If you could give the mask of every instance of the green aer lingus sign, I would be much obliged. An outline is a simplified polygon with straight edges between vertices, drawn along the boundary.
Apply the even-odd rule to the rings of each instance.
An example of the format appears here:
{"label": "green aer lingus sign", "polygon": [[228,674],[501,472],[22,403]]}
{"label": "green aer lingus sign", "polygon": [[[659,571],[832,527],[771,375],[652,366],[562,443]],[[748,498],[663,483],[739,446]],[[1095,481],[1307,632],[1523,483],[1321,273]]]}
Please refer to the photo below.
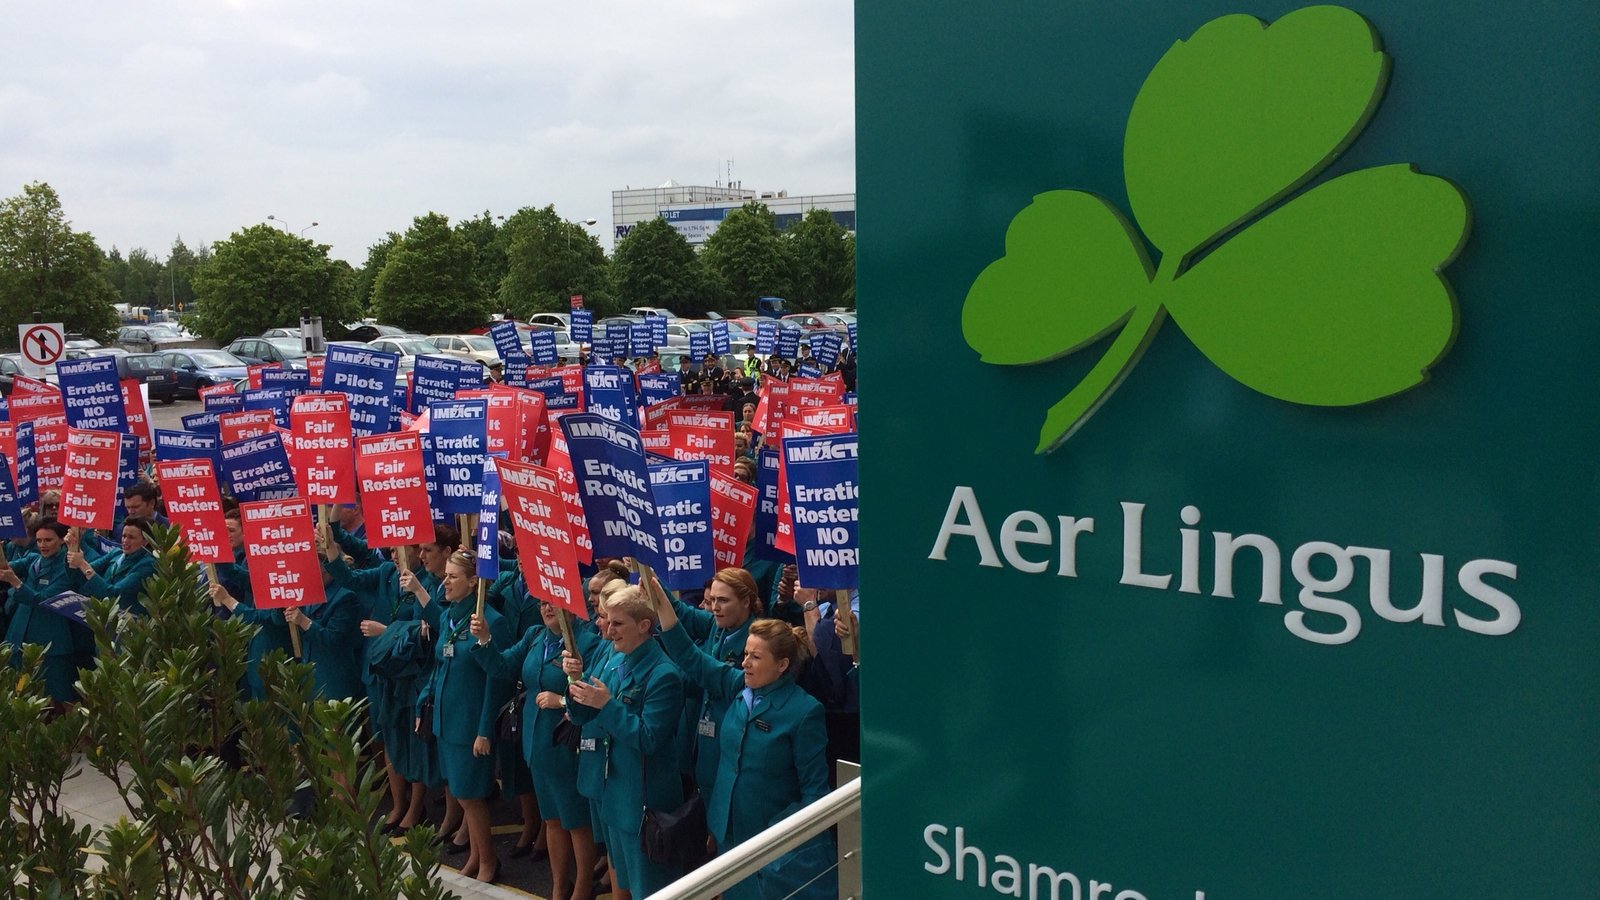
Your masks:
{"label": "green aer lingus sign", "polygon": [[[983,271],[966,298],[962,321],[966,340],[989,364],[1032,365],[1072,353],[1116,330],[1118,336],[1096,366],[1047,415],[1038,440],[1041,453],[1057,448],[1116,387],[1169,314],[1210,360],[1244,385],[1286,401],[1327,406],[1361,404],[1417,385],[1454,338],[1457,309],[1440,270],[1456,255],[1469,230],[1466,200],[1452,183],[1400,164],[1356,170],[1292,197],[1360,135],[1383,95],[1391,69],[1371,24],[1348,8],[1321,6],[1296,10],[1268,26],[1250,15],[1217,17],[1167,51],[1143,83],[1128,118],[1123,154],[1127,191],[1138,229],[1105,197],[1075,189],[1040,194],[1009,225],[1005,256]],[[1035,324],[1019,336],[1009,323],[1020,316]],[[1146,239],[1161,253],[1153,265]]]}
{"label": "green aer lingus sign", "polygon": [[862,693],[866,897],[1084,900],[1272,900],[1600,897],[1600,357],[1600,5],[1369,0],[1349,8],[1284,2],[875,0],[856,4],[861,414]]}

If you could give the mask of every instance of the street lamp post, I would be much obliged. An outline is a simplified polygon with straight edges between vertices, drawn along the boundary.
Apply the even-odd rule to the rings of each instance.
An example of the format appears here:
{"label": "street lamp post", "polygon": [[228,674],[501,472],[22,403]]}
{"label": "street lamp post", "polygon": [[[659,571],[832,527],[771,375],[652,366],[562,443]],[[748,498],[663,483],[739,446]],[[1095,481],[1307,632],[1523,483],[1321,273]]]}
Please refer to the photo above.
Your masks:
{"label": "street lamp post", "polygon": [[321,223],[314,221],[309,225],[304,228],[300,229],[299,235],[303,239],[306,231],[316,227]]}

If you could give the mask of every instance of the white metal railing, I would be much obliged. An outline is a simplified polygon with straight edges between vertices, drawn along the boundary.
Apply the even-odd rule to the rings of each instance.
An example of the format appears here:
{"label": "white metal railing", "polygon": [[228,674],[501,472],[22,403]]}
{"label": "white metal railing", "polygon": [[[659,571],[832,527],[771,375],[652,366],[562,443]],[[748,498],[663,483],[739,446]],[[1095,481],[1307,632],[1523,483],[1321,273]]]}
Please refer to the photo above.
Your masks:
{"label": "white metal railing", "polygon": [[[803,844],[812,837],[848,818],[859,815],[861,800],[861,781],[856,777],[821,798],[717,856],[709,862],[663,889],[651,895],[652,900],[699,900],[714,896],[752,876],[764,866]],[[859,851],[857,847],[845,847],[841,840],[840,856],[855,858]],[[859,896],[858,888],[851,896]]]}

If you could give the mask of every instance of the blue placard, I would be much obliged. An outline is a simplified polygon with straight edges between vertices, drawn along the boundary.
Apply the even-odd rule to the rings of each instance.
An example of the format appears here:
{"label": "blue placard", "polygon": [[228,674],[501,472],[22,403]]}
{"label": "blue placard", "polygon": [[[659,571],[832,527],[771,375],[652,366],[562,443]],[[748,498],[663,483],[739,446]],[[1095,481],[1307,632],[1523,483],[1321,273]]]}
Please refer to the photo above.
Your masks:
{"label": "blue placard", "polygon": [[0,457],[0,539],[26,538],[27,530],[22,511],[22,503],[11,471],[11,467],[4,459]]}
{"label": "blue placard", "polygon": [[[125,432],[120,434],[118,477],[118,493],[119,501],[123,491],[137,483],[139,479],[141,440],[138,435]],[[121,520],[124,509],[120,501],[117,505],[117,520]]]}
{"label": "blue placard", "polygon": [[573,310],[570,317],[569,335],[572,342],[580,344],[592,344],[592,333],[593,315],[592,310],[586,309]]}
{"label": "blue placard", "polygon": [[588,411],[629,427],[637,427],[637,400],[632,373],[626,368],[611,366],[592,366],[584,368],[584,388]]}
{"label": "blue placard", "polygon": [[775,352],[778,333],[778,325],[774,322],[759,322],[757,327],[755,344],[758,355],[769,356]]}
{"label": "blue placard", "polygon": [[500,479],[491,459],[484,468],[476,534],[477,575],[481,578],[493,580],[499,576],[499,541]]}
{"label": "blue placard", "polygon": [[6,422],[10,421],[9,412],[9,404],[5,397],[0,396],[0,422]]}
{"label": "blue placard", "polygon": [[715,572],[715,560],[711,525],[709,464],[705,459],[688,462],[650,462],[647,467],[657,514],[662,531],[662,555],[665,565],[657,573],[662,585],[673,590],[700,589]]}
{"label": "blue placard", "polygon": [[836,332],[828,331],[817,331],[810,334],[810,345],[813,357],[824,370],[832,370],[837,364],[843,340],[843,336]]}
{"label": "blue placard", "polygon": [[783,444],[797,562],[801,582],[808,588],[845,589],[857,587],[859,563],[857,434],[785,438]]}
{"label": "blue placard", "polygon": [[782,328],[778,331],[775,354],[783,359],[792,360],[797,359],[801,330],[797,328]]}
{"label": "blue placard", "polygon": [[285,391],[291,399],[310,390],[309,370],[274,368],[262,371],[260,375],[262,388],[279,388]]}
{"label": "blue placard", "polygon": [[857,396],[856,392],[847,392],[842,395],[841,401],[844,405],[848,405],[853,407],[857,406]]}
{"label": "blue placard", "polygon": [[185,431],[207,433],[215,435],[220,435],[220,413],[215,411],[183,415],[180,420]]}
{"label": "blue placard", "polygon": [[560,418],[596,557],[634,557],[658,569],[662,569],[661,533],[641,440],[635,428],[617,423],[592,412],[570,414]]}
{"label": "blue placard", "polygon": [[793,556],[775,547],[779,506],[779,457],[777,449],[763,448],[757,454],[758,470],[757,488],[759,492],[755,511],[751,550],[758,559],[782,562],[794,562]]}
{"label": "blue placard", "polygon": [[285,499],[296,495],[297,489],[291,468],[280,436],[276,431],[267,434],[224,445],[221,449],[222,473],[234,496],[242,502],[275,499]]}
{"label": "blue placard", "polygon": [[728,354],[731,350],[728,323],[724,319],[711,322],[710,331],[712,343],[712,351],[719,355]]}
{"label": "blue placard", "polygon": [[434,401],[454,400],[458,390],[472,390],[482,388],[484,383],[484,369],[481,364],[444,356],[424,355],[416,357],[408,409],[411,413],[420,413],[422,409]]}
{"label": "blue placard", "polygon": [[650,331],[652,346],[656,348],[667,346],[667,333],[668,319],[664,316],[648,313],[645,317],[645,323],[650,326]]}
{"label": "blue placard", "polygon": [[397,431],[400,427],[402,413],[406,410],[408,393],[408,385],[406,379],[397,375],[391,394],[389,407],[390,415],[389,432]]}
{"label": "blue placard", "polygon": [[550,330],[537,330],[530,333],[530,356],[534,365],[543,366],[552,366],[558,363],[558,358],[555,333]]}
{"label": "blue placard", "polygon": [[857,323],[853,321],[847,324],[850,353],[854,356],[857,352]]}
{"label": "blue placard", "polygon": [[503,361],[501,368],[501,377],[504,384],[515,387],[524,388],[528,387],[527,378],[527,370],[532,361],[523,355],[509,360]]}
{"label": "blue placard", "polygon": [[711,354],[711,337],[708,331],[696,331],[689,334],[689,355],[694,364],[701,364],[707,355]]}
{"label": "blue placard", "polygon": [[275,423],[279,428],[288,428],[290,424],[289,414],[293,398],[289,391],[282,388],[272,388],[264,387],[259,389],[247,390],[240,393],[244,410],[269,410],[273,412]]}
{"label": "blue placard", "polygon": [[552,376],[527,382],[523,385],[528,389],[542,393],[547,399],[565,393],[565,380],[559,376]]}
{"label": "blue placard", "polygon": [[439,475],[441,470],[437,463],[432,436],[427,432],[421,432],[419,436],[424,464],[424,479],[429,498],[433,518],[437,521],[446,517],[436,504],[441,493]]}
{"label": "blue placard", "polygon": [[640,358],[649,357],[654,350],[653,333],[649,323],[631,323],[628,330],[629,338],[627,355],[634,358]]}
{"label": "blue placard", "polygon": [[526,355],[523,350],[520,339],[518,326],[514,321],[507,320],[493,323],[490,328],[490,335],[495,344],[496,350],[502,360],[506,360]]}
{"label": "blue placard", "polygon": [[17,454],[15,462],[15,488],[18,499],[24,505],[33,503],[39,500],[37,486],[37,471],[33,435],[34,423],[30,420],[15,423],[14,433],[17,445]]}
{"label": "blue placard", "polygon": [[242,410],[244,399],[242,395],[236,392],[230,392],[207,395],[202,402],[202,409],[207,412],[214,413],[234,412]]}
{"label": "blue placard", "polygon": [[218,434],[184,430],[155,429],[153,435],[155,456],[158,461],[168,462],[185,459],[208,458],[212,460],[215,471],[220,471],[220,452],[221,442]]}
{"label": "blue placard", "polygon": [[643,406],[647,406],[682,395],[681,374],[674,372],[640,374],[638,378],[640,401]]}
{"label": "blue placard", "polygon": [[579,394],[562,394],[546,395],[546,410],[578,410],[582,408],[583,399]]}
{"label": "blue placard", "polygon": [[798,366],[795,371],[796,377],[805,378],[819,378],[823,373],[823,369],[818,365],[814,363],[805,363]]}
{"label": "blue placard", "polygon": [[399,362],[398,355],[369,348],[330,345],[327,352],[322,385],[325,391],[348,394],[353,435],[368,436],[389,431],[392,423],[391,408]]}
{"label": "blue placard", "polygon": [[432,438],[439,493],[430,499],[435,511],[448,515],[477,513],[484,479],[484,466],[487,449],[487,401],[483,399],[438,401],[428,404],[429,418],[428,430]]}
{"label": "blue placard", "polygon": [[39,603],[39,607],[81,625],[87,626],[86,605],[88,601],[87,597],[79,593],[69,591],[57,594]]}
{"label": "blue placard", "polygon": [[70,428],[117,432],[128,431],[127,418],[118,377],[116,359],[112,357],[87,357],[78,359],[60,361],[56,365],[67,424]]}

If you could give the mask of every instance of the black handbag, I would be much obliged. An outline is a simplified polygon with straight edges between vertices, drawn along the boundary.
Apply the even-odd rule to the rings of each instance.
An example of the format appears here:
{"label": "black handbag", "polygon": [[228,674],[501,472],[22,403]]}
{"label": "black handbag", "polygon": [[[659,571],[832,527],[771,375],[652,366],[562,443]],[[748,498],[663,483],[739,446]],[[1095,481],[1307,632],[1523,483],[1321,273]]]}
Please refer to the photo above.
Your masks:
{"label": "black handbag", "polygon": [[581,744],[582,738],[581,727],[564,716],[554,728],[551,738],[551,746],[556,747],[564,746],[571,752],[577,752]]}
{"label": "black handbag", "polygon": [[415,728],[416,735],[423,741],[433,741],[434,735],[432,720],[433,716],[433,702],[430,700],[418,705],[418,721]]}
{"label": "black handbag", "polygon": [[513,741],[519,740],[522,725],[521,721],[528,693],[527,688],[519,681],[513,698],[503,705],[498,714],[497,725],[499,739]]}
{"label": "black handbag", "polygon": [[[640,846],[646,857],[656,864],[686,869],[702,862],[706,855],[708,828],[704,802],[697,791],[671,812],[658,812],[651,810],[646,802],[643,809],[640,831]],[[646,767],[641,756],[641,784],[644,796],[648,796]]]}

